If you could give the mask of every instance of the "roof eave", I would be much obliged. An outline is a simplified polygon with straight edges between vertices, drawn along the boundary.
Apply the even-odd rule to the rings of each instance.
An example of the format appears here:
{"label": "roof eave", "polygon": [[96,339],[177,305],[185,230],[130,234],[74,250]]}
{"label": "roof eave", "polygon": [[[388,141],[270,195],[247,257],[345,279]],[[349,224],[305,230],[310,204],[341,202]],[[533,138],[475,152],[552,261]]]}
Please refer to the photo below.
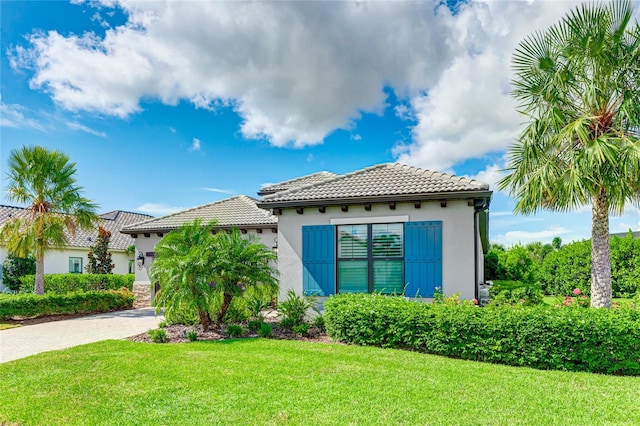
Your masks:
{"label": "roof eave", "polygon": [[474,190],[470,191],[464,191],[446,192],[388,195],[378,196],[331,198],[302,200],[276,201],[261,201],[257,203],[258,207],[265,209],[282,208],[313,206],[348,205],[370,203],[407,202],[452,199],[466,199],[485,198],[490,200],[492,193],[490,190]]}
{"label": "roof eave", "polygon": [[[276,227],[277,229],[277,222],[273,223],[255,224],[238,224],[218,225],[213,228],[216,229],[230,229],[234,228],[253,229],[262,229]],[[166,233],[175,230],[179,228],[179,226],[174,227],[156,228],[134,229],[124,229],[120,231],[123,234],[128,234],[153,233]]]}

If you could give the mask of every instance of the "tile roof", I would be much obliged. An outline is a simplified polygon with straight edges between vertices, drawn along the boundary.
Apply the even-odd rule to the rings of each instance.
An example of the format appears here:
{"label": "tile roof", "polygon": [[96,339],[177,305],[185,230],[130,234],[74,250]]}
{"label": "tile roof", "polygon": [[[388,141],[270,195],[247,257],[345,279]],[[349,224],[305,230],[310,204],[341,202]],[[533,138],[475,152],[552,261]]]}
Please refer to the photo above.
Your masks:
{"label": "tile roof", "polygon": [[242,226],[277,225],[277,217],[272,215],[269,211],[259,208],[255,199],[244,195],[239,195],[165,216],[145,221],[125,228],[121,231],[128,234],[142,232],[168,231],[199,218],[205,222],[215,219],[220,227]]}
{"label": "tile roof", "polygon": [[[74,235],[67,233],[68,247],[90,247],[94,245],[97,238],[97,227],[102,226],[112,233],[110,241],[110,248],[113,250],[124,250],[133,243],[130,237],[120,233],[121,228],[152,218],[153,217],[148,215],[117,210],[100,215],[100,219],[95,228],[89,231],[78,229]],[[0,205],[0,226],[9,220],[16,217],[24,217],[30,213],[26,208]]]}
{"label": "tile roof", "polygon": [[359,170],[316,183],[312,183],[302,186],[264,196],[259,204],[262,208],[269,208],[279,205],[291,205],[302,202],[375,200],[377,198],[392,197],[396,196],[400,198],[435,196],[444,194],[449,195],[462,192],[489,192],[489,185],[472,179],[395,163],[385,163]]}
{"label": "tile roof", "polygon": [[324,171],[312,174],[289,180],[273,184],[270,184],[263,187],[258,191],[258,195],[263,196],[311,184],[319,183],[336,177],[340,175],[331,172]]}

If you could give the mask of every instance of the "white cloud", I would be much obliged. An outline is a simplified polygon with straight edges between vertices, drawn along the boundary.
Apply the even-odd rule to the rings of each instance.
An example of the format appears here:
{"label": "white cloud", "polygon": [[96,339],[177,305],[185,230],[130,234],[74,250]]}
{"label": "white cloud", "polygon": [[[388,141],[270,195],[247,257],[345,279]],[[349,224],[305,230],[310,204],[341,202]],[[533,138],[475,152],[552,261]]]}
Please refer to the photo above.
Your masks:
{"label": "white cloud", "polygon": [[221,189],[212,187],[204,187],[201,189],[210,192],[225,194],[235,194],[236,192],[232,190]]}
{"label": "white cloud", "polygon": [[157,203],[145,203],[133,209],[136,211],[148,214],[154,216],[161,216],[181,211],[186,209],[184,207],[170,206],[165,204]]}
{"label": "white cloud", "polygon": [[488,165],[485,169],[472,176],[469,176],[469,178],[474,179],[480,182],[489,184],[490,190],[494,191],[498,191],[497,185],[498,181],[504,177],[505,173],[501,171],[504,167],[496,164],[491,164],[493,165]]}
{"label": "white cloud", "polygon": [[356,141],[360,141],[362,138],[360,134],[354,134],[350,136],[350,139]]}
{"label": "white cloud", "polygon": [[311,153],[309,153],[306,158],[307,163],[308,162],[312,162],[314,159],[314,155]]}
{"label": "white cloud", "polygon": [[35,115],[33,111],[21,105],[15,104],[3,104],[0,97],[0,127],[13,128],[19,129],[24,128],[31,128],[42,132],[46,131],[45,126],[38,120],[28,116],[31,115]]}
{"label": "white cloud", "polygon": [[525,36],[558,20],[574,4],[569,2],[507,2],[477,1],[461,4],[458,14],[452,15],[439,1],[409,2],[192,2],[91,0],[92,6],[120,7],[128,17],[127,24],[107,29],[103,38],[92,33],[63,35],[55,31],[31,34],[26,46],[17,46],[9,53],[12,67],[34,71],[30,86],[48,92],[57,104],[71,111],[92,111],[124,118],[141,110],[140,99],[153,99],[172,106],[184,99],[199,108],[213,109],[230,105],[242,118],[240,130],[245,138],[266,138],[272,145],[299,147],[318,144],[335,129],[352,130],[362,113],[382,113],[387,106],[387,90],[392,90],[401,104],[394,112],[401,118],[415,120],[411,144],[396,145],[394,153],[402,162],[445,171],[465,159],[503,150],[516,135],[521,120],[509,95],[509,60],[515,46]]}
{"label": "white cloud", "polygon": [[75,130],[82,131],[89,134],[103,138],[107,138],[107,134],[105,132],[101,131],[95,130],[79,123],[75,122],[66,122],[67,127],[72,130]]}
{"label": "white cloud", "polygon": [[547,242],[551,241],[554,237],[570,234],[571,231],[563,227],[557,226],[553,226],[548,229],[537,231],[527,231],[517,230],[509,231],[504,234],[497,236],[491,241],[509,246],[521,243],[524,244],[537,241]]}
{"label": "white cloud", "polygon": [[197,138],[193,138],[192,143],[189,149],[190,152],[199,151],[201,148],[201,141]]}
{"label": "white cloud", "polygon": [[417,123],[413,129],[412,144],[398,144],[393,151],[401,162],[438,170],[445,170],[468,158],[480,157],[487,153],[504,151],[517,135],[522,118],[516,113],[516,106],[510,95],[510,57],[520,40],[533,31],[548,27],[570,9],[572,2],[505,2],[477,1],[461,6],[458,17],[451,21],[452,29],[448,41],[454,46],[455,56],[439,77],[438,81],[423,94],[411,98],[411,107]]}
{"label": "white cloud", "polygon": [[55,31],[30,34],[27,46],[17,46],[11,53],[11,65],[34,70],[31,86],[48,92],[57,104],[71,111],[91,111],[122,117],[139,112],[141,99],[155,99],[172,106],[185,99],[202,108],[215,108],[221,105],[231,105],[242,116],[241,133],[248,138],[267,138],[273,145],[298,147],[321,143],[324,137],[336,129],[350,129],[363,112],[381,113],[386,106],[385,87],[391,87],[401,99],[412,96],[434,85],[452,58],[452,17],[448,10],[434,2],[371,3],[339,2],[329,4],[309,2],[143,2],[123,0],[118,3],[128,17],[126,25],[107,29],[103,38],[92,33],[63,35]]}

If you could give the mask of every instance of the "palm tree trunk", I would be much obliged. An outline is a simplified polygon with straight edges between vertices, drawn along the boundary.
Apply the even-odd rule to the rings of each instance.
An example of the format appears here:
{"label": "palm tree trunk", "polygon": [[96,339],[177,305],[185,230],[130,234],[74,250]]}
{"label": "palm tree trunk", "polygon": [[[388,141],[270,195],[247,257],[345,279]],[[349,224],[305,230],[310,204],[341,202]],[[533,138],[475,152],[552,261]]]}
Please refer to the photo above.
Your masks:
{"label": "palm tree trunk", "polygon": [[609,202],[606,192],[603,188],[598,195],[593,199],[592,216],[592,271],[591,294],[591,306],[598,308],[611,306],[611,272],[610,249],[609,226]]}
{"label": "palm tree trunk", "polygon": [[218,313],[217,323],[220,324],[229,308],[233,298],[233,295],[229,293],[225,292],[223,295],[223,302],[221,306],[219,314]]}
{"label": "palm tree trunk", "polygon": [[44,256],[40,255],[36,257],[36,271],[34,289],[35,294],[44,295]]}
{"label": "palm tree trunk", "polygon": [[212,325],[212,321],[211,319],[208,311],[200,308],[198,308],[198,312],[201,323],[205,332],[210,330]]}

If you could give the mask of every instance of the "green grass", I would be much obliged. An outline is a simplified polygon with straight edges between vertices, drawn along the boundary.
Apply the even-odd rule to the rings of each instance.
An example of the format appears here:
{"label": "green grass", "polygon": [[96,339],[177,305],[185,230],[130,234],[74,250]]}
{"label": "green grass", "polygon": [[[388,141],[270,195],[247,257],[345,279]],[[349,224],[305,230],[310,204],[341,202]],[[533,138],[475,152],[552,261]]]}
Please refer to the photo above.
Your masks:
{"label": "green grass", "polygon": [[533,425],[640,424],[640,378],[533,370],[451,359],[405,351],[292,341],[248,339],[217,342],[199,342],[187,344],[147,344],[124,341],[107,341],[34,356],[0,365],[0,421],[29,425],[53,424],[114,425],[213,425],[218,424],[241,425],[415,425],[528,424]]}

